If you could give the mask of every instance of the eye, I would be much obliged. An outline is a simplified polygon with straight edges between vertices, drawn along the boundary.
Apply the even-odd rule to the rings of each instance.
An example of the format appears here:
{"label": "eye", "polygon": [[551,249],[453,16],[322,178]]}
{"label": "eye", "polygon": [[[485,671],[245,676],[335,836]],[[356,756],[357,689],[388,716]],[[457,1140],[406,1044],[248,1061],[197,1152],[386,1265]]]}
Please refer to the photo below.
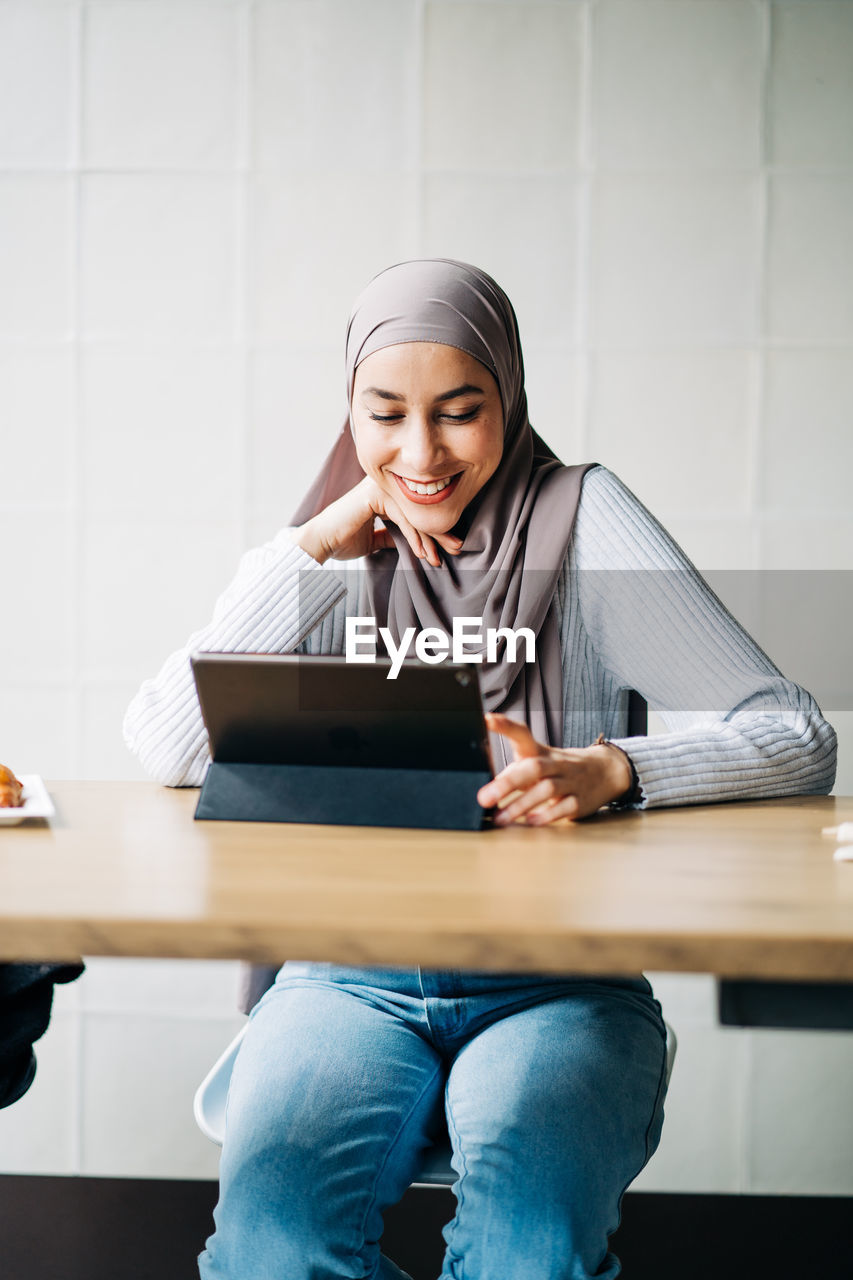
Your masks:
{"label": "eye", "polygon": [[440,415],[443,420],[450,423],[465,423],[474,419],[477,415],[482,407],[480,404],[471,409],[461,413],[447,413]]}
{"label": "eye", "polygon": [[403,415],[400,414],[381,415],[368,410],[368,416],[374,421],[387,424],[394,423],[400,421]]}

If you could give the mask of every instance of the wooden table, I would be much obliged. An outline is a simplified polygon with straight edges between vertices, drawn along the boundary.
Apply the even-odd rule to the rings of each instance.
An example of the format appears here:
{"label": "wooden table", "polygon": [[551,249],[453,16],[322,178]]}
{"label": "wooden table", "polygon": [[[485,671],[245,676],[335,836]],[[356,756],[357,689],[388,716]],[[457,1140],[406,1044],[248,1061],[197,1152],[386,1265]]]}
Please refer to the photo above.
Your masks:
{"label": "wooden table", "polygon": [[192,821],[198,792],[164,789],[152,783],[60,782],[48,784],[58,812],[51,822],[0,828],[0,960],[63,959],[83,955],[235,957],[274,964],[284,958],[515,971],[637,972],[641,969],[707,972],[736,977],[853,980],[853,863],[833,862],[834,843],[820,829],[853,818],[853,798],[809,797],[609,815],[550,829],[510,829],[468,833]]}

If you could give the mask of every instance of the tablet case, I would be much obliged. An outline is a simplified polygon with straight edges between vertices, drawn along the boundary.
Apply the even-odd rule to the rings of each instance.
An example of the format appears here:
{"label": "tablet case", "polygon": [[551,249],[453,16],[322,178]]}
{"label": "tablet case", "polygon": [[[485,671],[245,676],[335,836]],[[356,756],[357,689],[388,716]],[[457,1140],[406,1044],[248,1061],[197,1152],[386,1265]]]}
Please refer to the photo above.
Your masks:
{"label": "tablet case", "polygon": [[469,666],[404,664],[395,682],[387,680],[388,663],[354,666],[341,659],[286,655],[198,654],[191,661],[213,756],[194,815],[199,819],[475,830],[484,825],[485,812],[476,800],[477,790],[491,779],[487,734],[476,677]]}
{"label": "tablet case", "polygon": [[483,824],[484,809],[476,802],[476,791],[492,777],[489,773],[360,768],[212,762],[204,783],[195,814],[197,819],[353,825],[439,829],[479,829]]}

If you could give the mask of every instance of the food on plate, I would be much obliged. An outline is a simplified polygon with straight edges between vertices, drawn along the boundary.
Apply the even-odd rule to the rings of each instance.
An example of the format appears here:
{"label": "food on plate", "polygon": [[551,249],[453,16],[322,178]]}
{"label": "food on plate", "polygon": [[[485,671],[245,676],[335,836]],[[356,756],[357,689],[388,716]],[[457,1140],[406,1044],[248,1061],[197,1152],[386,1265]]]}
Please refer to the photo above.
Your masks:
{"label": "food on plate", "polygon": [[24,803],[22,798],[23,786],[11,770],[0,764],[0,808],[14,808],[21,807]]}

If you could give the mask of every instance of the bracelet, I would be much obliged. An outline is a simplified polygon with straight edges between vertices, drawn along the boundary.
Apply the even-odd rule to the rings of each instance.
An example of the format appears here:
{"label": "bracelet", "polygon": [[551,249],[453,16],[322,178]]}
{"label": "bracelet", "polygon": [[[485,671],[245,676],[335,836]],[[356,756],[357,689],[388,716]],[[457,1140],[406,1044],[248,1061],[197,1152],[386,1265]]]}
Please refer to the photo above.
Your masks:
{"label": "bracelet", "polygon": [[633,761],[629,753],[616,743],[605,738],[603,733],[600,733],[592,745],[605,745],[620,751],[628,763],[631,771],[631,781],[626,791],[620,796],[609,802],[608,808],[615,811],[626,809],[640,803],[643,798],[639,777]]}

